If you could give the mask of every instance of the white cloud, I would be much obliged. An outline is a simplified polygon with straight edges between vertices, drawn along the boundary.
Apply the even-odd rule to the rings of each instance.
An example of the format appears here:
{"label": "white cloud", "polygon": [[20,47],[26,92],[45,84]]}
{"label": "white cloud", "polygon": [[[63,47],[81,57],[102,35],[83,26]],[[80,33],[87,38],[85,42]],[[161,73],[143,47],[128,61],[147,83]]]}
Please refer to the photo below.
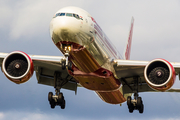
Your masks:
{"label": "white cloud", "polygon": [[0,16],[1,23],[0,26],[1,29],[9,29],[10,31],[9,35],[11,39],[15,39],[16,40],[19,38],[23,36],[27,38],[28,37],[46,34],[49,33],[49,24],[55,12],[59,9],[66,6],[72,5],[76,5],[76,4],[81,6],[82,5],[86,2],[82,0],[75,1],[73,2],[69,0],[65,1],[60,0],[49,0],[45,1],[41,0],[31,1],[33,0],[18,0],[20,1],[13,2],[13,7],[10,5],[12,4],[11,1],[3,2],[2,3],[0,6],[0,14],[2,14],[2,16]]}
{"label": "white cloud", "polygon": [[[80,116],[78,117],[72,117],[68,116],[68,118],[66,115],[66,117],[60,114],[58,115],[59,114],[47,113],[42,113],[39,111],[32,112],[16,111],[9,111],[7,112],[0,112],[0,120],[56,120],[54,119],[61,120],[73,120],[71,119],[76,120],[91,120],[92,118],[88,118],[86,117],[84,118]],[[138,119],[130,116],[122,117],[124,116],[120,117],[110,117],[104,118],[102,115],[102,118],[97,118],[99,119],[94,118],[92,119],[95,120],[122,120],[126,119],[130,120],[134,120]],[[164,118],[156,117],[154,119],[152,115],[151,117],[147,117],[146,120],[179,120],[179,118],[173,118],[171,117],[167,118],[169,117]],[[71,114],[70,112],[69,114]],[[139,119],[141,119],[140,117]]]}
{"label": "white cloud", "polygon": [[0,115],[0,120],[46,120],[59,119],[66,120],[68,119],[63,117],[63,116],[55,114],[47,114],[35,112],[31,112],[15,111],[9,111],[7,112],[1,112]]}
{"label": "white cloud", "polygon": [[3,119],[4,119],[5,116],[4,113],[0,112],[0,120]]}

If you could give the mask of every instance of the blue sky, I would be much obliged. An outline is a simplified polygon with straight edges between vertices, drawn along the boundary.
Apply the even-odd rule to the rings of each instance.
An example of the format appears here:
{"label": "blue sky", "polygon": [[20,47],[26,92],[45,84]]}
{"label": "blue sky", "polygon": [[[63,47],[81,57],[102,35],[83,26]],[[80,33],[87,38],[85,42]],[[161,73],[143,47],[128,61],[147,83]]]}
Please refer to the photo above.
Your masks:
{"label": "blue sky", "polygon": [[[39,0],[18,0],[14,1],[8,0],[0,0],[0,52],[11,52],[15,50],[20,50],[29,54],[46,55],[62,55],[58,49],[56,48],[51,39],[49,33],[49,24],[55,12],[63,7],[70,6],[76,6],[86,10],[94,17],[106,34],[122,54],[128,35],[132,15],[135,19],[131,58],[133,60],[151,60],[155,58],[163,58],[169,60],[169,61],[180,62],[180,58],[179,54],[180,48],[179,46],[180,42],[180,13],[179,15],[180,8],[180,4],[179,0],[146,0],[148,1],[140,0],[131,0],[127,1],[123,0],[114,0],[108,1],[98,0],[73,0],[75,1],[67,0],[45,0],[47,1]],[[0,87],[0,120],[31,120],[42,119],[46,120],[55,119],[71,120],[72,119],[88,119],[86,120],[95,119],[103,119],[101,120],[109,119],[113,120],[120,119],[153,119],[157,120],[166,119],[180,119],[180,93],[139,93],[143,99],[145,107],[144,114],[140,114],[135,110],[133,114],[129,114],[126,103],[122,104],[122,106],[116,105],[111,105],[104,102],[92,91],[90,91],[84,88],[79,88],[77,96],[73,91],[63,90],[67,105],[65,110],[62,110],[58,107],[52,110],[49,105],[47,97],[49,91],[55,92],[53,87],[38,84],[35,75],[26,83],[19,85],[14,84],[7,79],[1,71],[0,74],[0,80],[1,78]],[[177,76],[176,84],[172,87],[180,88],[180,84]]]}

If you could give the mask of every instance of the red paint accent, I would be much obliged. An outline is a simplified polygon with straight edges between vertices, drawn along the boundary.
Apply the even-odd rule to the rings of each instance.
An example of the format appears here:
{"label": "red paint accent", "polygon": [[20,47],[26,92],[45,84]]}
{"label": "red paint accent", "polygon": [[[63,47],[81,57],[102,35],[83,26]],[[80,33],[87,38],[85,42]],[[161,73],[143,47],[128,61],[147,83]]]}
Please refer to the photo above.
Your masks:
{"label": "red paint accent", "polygon": [[102,30],[100,26],[99,26],[93,17],[91,17],[92,20],[97,26],[100,30],[101,32]]}
{"label": "red paint accent", "polygon": [[101,40],[106,46],[116,59],[117,59],[117,53],[115,49],[113,48],[115,47],[111,47],[113,46],[109,43],[108,38],[107,39],[105,35],[103,38],[103,33],[101,28],[100,27],[94,19],[94,18],[91,17],[92,21],[95,23],[94,27],[97,32],[98,36],[102,39]]}
{"label": "red paint accent", "polygon": [[128,60],[130,59],[130,53],[131,49],[132,37],[133,31],[134,19],[132,18],[131,26],[129,35],[128,40],[128,42],[126,48],[125,55],[125,59]]}
{"label": "red paint accent", "polygon": [[30,68],[29,75],[30,73],[29,77],[31,78],[34,72],[34,67],[33,62],[29,55],[24,52],[20,51],[23,53],[29,58],[30,64],[31,65]]}
{"label": "red paint accent", "polygon": [[165,91],[171,88],[173,85],[175,81],[176,77],[175,69],[174,68],[170,62],[164,59],[161,59],[170,65],[172,71],[172,75],[169,81],[166,85],[167,86],[158,87],[160,88],[154,88],[157,90],[161,91]]}
{"label": "red paint accent", "polygon": [[94,27],[97,32],[98,30],[98,34],[99,33],[102,38],[103,36],[103,34],[100,28],[97,28],[99,27],[95,24],[94,23]]}

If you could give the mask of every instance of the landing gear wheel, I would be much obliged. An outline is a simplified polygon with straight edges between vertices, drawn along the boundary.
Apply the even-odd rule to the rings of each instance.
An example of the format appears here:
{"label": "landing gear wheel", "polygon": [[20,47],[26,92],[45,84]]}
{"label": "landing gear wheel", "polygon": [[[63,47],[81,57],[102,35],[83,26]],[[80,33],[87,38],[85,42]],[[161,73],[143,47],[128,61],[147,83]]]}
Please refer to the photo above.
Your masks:
{"label": "landing gear wheel", "polygon": [[48,97],[48,101],[51,102],[53,100],[52,95],[53,97],[53,93],[51,92],[49,92]]}
{"label": "landing gear wheel", "polygon": [[63,100],[61,107],[61,109],[65,109],[65,100]]}
{"label": "landing gear wheel", "polygon": [[132,104],[129,108],[129,112],[132,113],[133,113],[134,109],[134,106]]}
{"label": "landing gear wheel", "polygon": [[62,103],[64,98],[62,93],[61,92],[58,96],[58,102],[61,106],[61,102]]}
{"label": "landing gear wheel", "polygon": [[143,98],[139,97],[137,99],[137,108],[139,111],[139,113],[143,113],[144,109],[144,105],[143,104],[142,99]]}
{"label": "landing gear wheel", "polygon": [[127,103],[128,107],[131,106],[132,102],[131,104],[131,96],[128,96],[127,99]]}
{"label": "landing gear wheel", "polygon": [[144,105],[142,103],[141,109],[139,109],[139,113],[143,113],[144,109]]}
{"label": "landing gear wheel", "polygon": [[131,96],[128,96],[127,98],[127,102],[128,108],[130,113],[133,113],[134,107],[134,106],[131,101],[132,100]]}
{"label": "landing gear wheel", "polygon": [[48,100],[52,109],[54,109],[56,104],[55,103],[54,99],[53,98],[53,93],[51,92],[49,92],[48,96]]}
{"label": "landing gear wheel", "polygon": [[65,109],[65,102],[64,97],[62,93],[61,92],[58,96],[58,103],[61,107],[61,109]]}
{"label": "landing gear wheel", "polygon": [[143,98],[139,97],[137,99],[137,109],[140,110],[142,106],[142,99]]}
{"label": "landing gear wheel", "polygon": [[55,102],[51,102],[50,104],[52,109],[54,109],[56,105],[55,106]]}

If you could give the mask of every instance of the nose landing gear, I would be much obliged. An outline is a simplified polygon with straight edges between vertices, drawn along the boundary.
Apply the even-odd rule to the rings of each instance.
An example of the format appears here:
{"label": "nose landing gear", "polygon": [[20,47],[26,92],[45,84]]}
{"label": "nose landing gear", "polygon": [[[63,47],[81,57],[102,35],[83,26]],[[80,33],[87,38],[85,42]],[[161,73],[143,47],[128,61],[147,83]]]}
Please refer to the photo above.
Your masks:
{"label": "nose landing gear", "polygon": [[73,69],[72,68],[72,63],[68,61],[69,57],[69,52],[71,51],[71,47],[73,46],[70,45],[65,46],[61,47],[63,48],[65,52],[64,57],[65,55],[65,59],[66,60],[62,61],[62,69],[65,70],[67,66],[68,71],[69,70]]}

